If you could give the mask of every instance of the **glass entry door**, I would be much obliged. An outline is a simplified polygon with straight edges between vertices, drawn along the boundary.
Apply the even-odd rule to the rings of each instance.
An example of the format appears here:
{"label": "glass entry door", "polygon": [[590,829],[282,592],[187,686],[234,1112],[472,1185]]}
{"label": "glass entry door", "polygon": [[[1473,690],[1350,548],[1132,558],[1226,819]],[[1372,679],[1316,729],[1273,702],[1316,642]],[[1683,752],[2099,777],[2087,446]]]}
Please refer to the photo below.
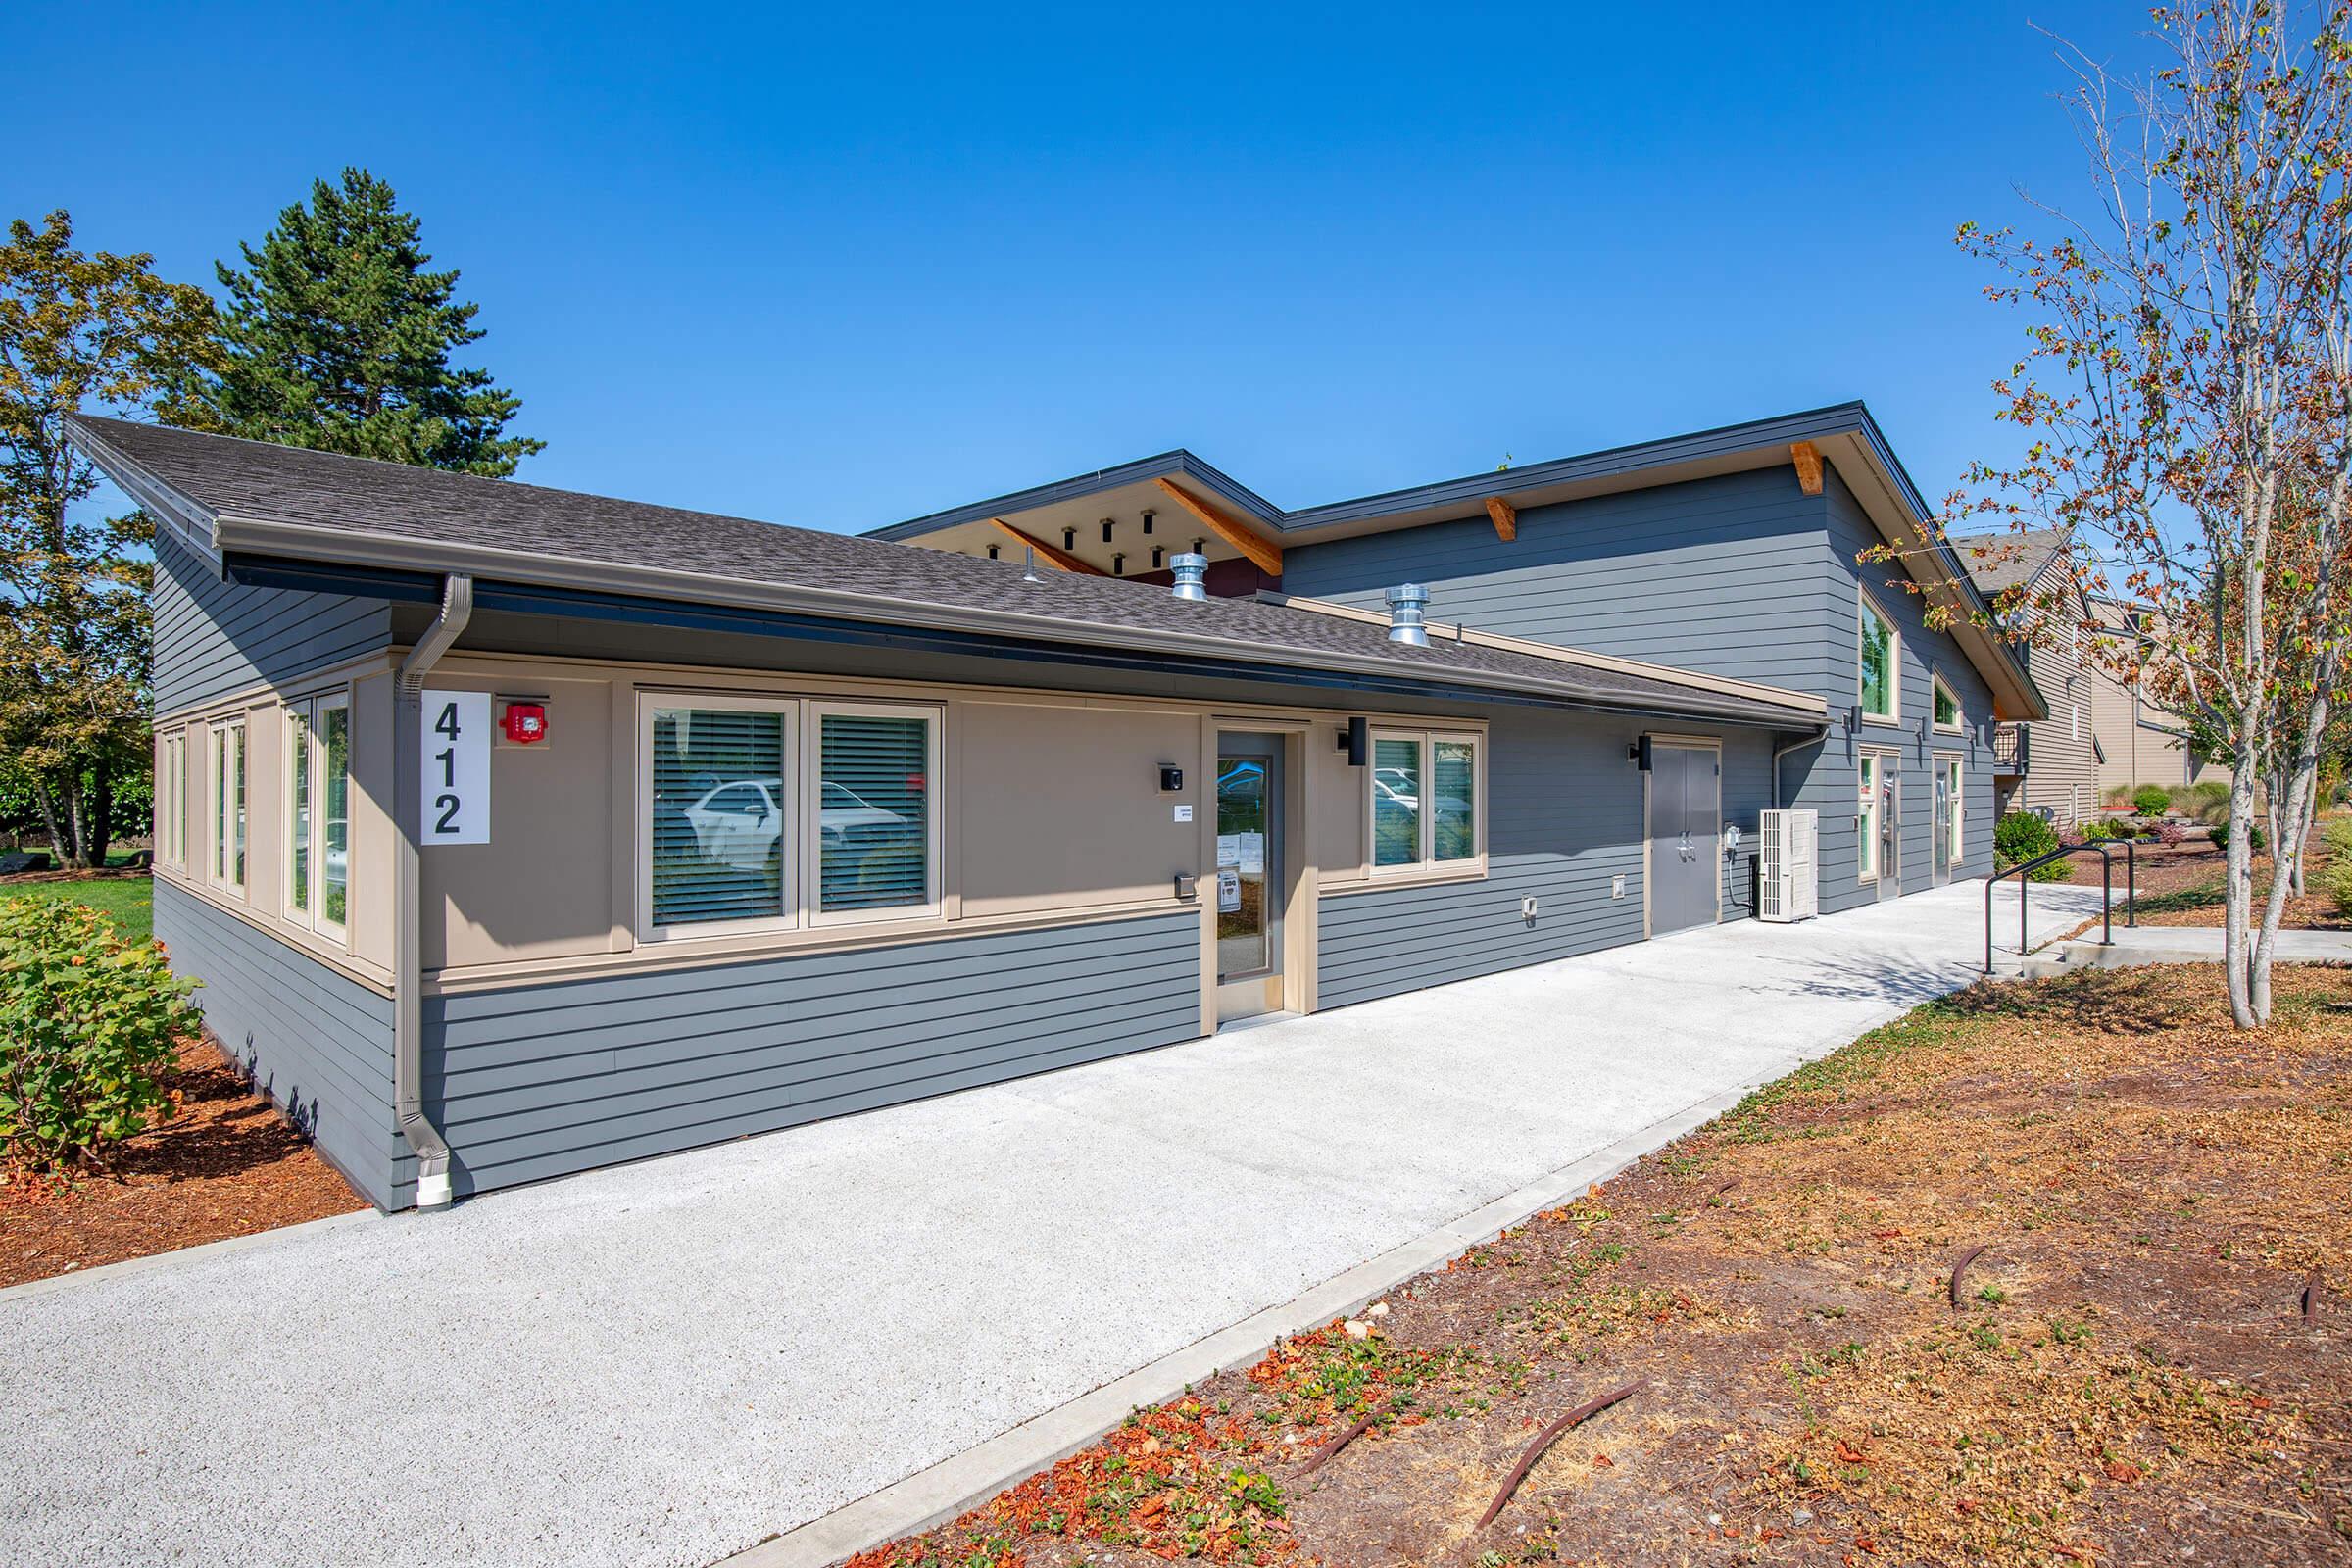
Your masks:
{"label": "glass entry door", "polygon": [[1284,1000],[1282,961],[1283,813],[1282,736],[1226,732],[1219,735],[1216,780],[1216,856],[1214,895],[1216,902],[1218,1017],[1223,1021],[1281,1009]]}

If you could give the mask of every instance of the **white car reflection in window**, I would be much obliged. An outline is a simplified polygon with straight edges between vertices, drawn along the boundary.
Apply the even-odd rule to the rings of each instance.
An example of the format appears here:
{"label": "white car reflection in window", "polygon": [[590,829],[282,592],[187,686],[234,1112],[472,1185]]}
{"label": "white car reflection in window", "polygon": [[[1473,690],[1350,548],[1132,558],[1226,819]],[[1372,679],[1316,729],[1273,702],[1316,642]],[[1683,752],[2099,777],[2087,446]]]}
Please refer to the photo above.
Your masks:
{"label": "white car reflection in window", "polygon": [[[750,779],[718,784],[683,809],[704,859],[746,869],[760,869],[776,858],[783,826],[779,805],[780,779]],[[904,815],[876,807],[842,785],[828,781],[820,785],[819,830],[825,847],[875,846],[906,841],[917,833],[916,825]]]}

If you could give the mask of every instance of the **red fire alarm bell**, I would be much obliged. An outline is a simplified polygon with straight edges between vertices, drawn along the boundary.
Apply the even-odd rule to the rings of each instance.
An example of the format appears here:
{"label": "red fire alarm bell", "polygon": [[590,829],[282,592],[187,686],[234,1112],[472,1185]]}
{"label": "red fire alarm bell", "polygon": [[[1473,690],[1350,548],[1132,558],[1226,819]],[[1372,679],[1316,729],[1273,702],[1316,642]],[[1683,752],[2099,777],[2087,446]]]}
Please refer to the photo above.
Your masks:
{"label": "red fire alarm bell", "polygon": [[506,707],[503,718],[504,734],[509,742],[519,745],[535,744],[545,738],[547,731],[546,710],[542,704],[512,703]]}

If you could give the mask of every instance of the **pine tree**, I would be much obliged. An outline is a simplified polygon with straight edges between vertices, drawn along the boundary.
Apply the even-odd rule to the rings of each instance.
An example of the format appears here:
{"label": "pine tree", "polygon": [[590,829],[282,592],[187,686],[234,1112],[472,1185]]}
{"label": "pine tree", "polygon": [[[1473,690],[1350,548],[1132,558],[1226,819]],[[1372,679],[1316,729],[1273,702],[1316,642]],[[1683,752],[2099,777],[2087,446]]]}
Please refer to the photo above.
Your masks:
{"label": "pine tree", "polygon": [[310,203],[287,206],[257,248],[240,244],[245,269],[216,268],[226,296],[220,315],[226,365],[199,393],[219,427],[251,438],[496,477],[512,475],[520,459],[544,448],[543,441],[502,433],[521,403],[481,368],[452,368],[450,354],[485,335],[472,322],[478,306],[455,300],[458,270],[429,271],[416,218],[400,210],[393,188],[365,170],[346,168],[339,186],[315,180]]}

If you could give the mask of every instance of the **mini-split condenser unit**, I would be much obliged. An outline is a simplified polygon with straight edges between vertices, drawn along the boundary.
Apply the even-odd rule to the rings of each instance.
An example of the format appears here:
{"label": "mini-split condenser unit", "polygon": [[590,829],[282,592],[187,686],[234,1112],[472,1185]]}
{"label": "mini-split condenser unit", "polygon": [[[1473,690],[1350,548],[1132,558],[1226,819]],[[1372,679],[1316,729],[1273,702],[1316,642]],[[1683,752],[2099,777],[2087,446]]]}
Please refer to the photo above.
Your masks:
{"label": "mini-split condenser unit", "polygon": [[1818,915],[1817,809],[1778,809],[1761,812],[1761,830],[1759,917],[1767,922],[1788,923]]}

